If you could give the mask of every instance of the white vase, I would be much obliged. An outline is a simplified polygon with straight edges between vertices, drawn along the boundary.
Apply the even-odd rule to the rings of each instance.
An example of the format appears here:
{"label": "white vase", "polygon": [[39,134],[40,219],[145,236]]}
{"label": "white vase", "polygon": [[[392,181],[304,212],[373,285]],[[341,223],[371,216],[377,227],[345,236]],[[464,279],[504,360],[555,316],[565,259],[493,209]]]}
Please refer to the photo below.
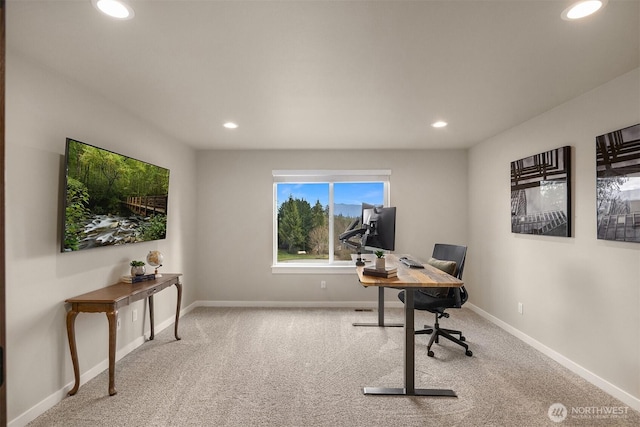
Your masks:
{"label": "white vase", "polygon": [[376,258],[375,263],[375,268],[379,270],[384,270],[385,268],[385,258]]}
{"label": "white vase", "polygon": [[144,275],[146,271],[145,266],[132,266],[131,269],[131,276],[133,276]]}

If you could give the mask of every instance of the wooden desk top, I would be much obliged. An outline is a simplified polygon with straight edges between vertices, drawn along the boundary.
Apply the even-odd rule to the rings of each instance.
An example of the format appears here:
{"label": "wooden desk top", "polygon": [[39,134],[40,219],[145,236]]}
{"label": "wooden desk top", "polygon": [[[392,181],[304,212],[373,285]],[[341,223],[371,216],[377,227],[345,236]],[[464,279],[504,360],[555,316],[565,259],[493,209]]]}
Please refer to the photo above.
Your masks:
{"label": "wooden desk top", "polygon": [[131,283],[120,282],[116,284],[67,299],[65,302],[69,303],[96,304],[113,303],[128,302],[130,298],[139,299],[143,298],[151,293],[158,287],[166,287],[177,282],[181,274],[166,273],[162,273],[162,277],[146,281],[131,284]]}
{"label": "wooden desk top", "polygon": [[421,261],[414,257],[404,254],[386,254],[385,258],[386,267],[397,267],[397,277],[389,278],[383,278],[364,275],[362,270],[366,267],[370,268],[374,267],[373,262],[375,255],[363,255],[362,258],[372,262],[366,262],[365,266],[356,267],[357,274],[362,285],[366,287],[371,286],[396,287],[398,288],[417,287],[461,287],[464,283],[460,280],[428,264],[422,264],[426,267],[423,269],[410,268],[399,261],[400,257],[404,256],[417,261]]}

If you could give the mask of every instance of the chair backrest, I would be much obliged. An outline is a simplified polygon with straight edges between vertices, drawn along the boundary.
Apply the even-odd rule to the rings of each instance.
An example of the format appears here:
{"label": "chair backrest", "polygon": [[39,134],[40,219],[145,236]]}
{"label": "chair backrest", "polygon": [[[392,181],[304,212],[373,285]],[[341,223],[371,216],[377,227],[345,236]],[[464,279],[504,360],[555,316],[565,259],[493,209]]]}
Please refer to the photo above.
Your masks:
{"label": "chair backrest", "polygon": [[458,245],[444,244],[437,243],[434,246],[432,257],[437,259],[444,260],[455,261],[457,266],[456,275],[457,279],[462,279],[466,255],[467,247]]}
{"label": "chair backrest", "polygon": [[[444,260],[455,261],[457,266],[456,277],[461,280],[463,274],[466,256],[467,247],[459,245],[443,244],[438,243],[434,245],[432,257],[437,259]],[[455,307],[459,307],[465,303],[468,299],[468,294],[465,287],[463,286],[459,288],[449,288],[449,296],[453,297],[458,291],[459,295],[459,305],[457,302]],[[457,295],[455,300],[458,300]]]}

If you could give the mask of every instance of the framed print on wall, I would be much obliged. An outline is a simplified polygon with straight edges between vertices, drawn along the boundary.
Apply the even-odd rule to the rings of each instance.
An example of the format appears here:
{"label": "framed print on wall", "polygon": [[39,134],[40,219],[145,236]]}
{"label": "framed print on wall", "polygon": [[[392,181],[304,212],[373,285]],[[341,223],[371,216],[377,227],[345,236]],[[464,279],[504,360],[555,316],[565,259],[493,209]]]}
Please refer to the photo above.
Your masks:
{"label": "framed print on wall", "polygon": [[570,194],[571,184],[570,180],[571,174],[570,162],[571,152],[571,146],[565,146],[511,162],[511,229],[513,233],[571,237],[571,205]]}
{"label": "framed print on wall", "polygon": [[596,160],[597,180],[596,185],[597,227],[597,239],[633,242],[640,242],[640,124],[603,134],[596,137]]}
{"label": "framed print on wall", "polygon": [[63,201],[64,207],[62,218],[62,252],[70,252],[100,247],[121,245],[162,239],[166,239],[167,209],[169,186],[169,169],[164,168],[69,138],[66,141],[64,195]]}

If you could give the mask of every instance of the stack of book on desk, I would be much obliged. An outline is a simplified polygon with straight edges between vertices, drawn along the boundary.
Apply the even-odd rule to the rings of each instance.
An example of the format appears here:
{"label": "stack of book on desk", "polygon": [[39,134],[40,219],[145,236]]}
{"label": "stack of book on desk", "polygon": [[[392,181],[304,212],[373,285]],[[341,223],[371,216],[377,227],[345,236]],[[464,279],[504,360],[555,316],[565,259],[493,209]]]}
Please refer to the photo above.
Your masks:
{"label": "stack of book on desk", "polygon": [[153,280],[155,280],[155,274],[147,274],[143,275],[139,275],[133,276],[128,275],[126,276],[122,276],[121,280],[122,282],[131,283],[136,283],[144,281]]}
{"label": "stack of book on desk", "polygon": [[397,268],[393,267],[388,267],[384,269],[379,269],[368,267],[363,268],[363,275],[380,277],[385,278],[390,278],[397,277]]}

